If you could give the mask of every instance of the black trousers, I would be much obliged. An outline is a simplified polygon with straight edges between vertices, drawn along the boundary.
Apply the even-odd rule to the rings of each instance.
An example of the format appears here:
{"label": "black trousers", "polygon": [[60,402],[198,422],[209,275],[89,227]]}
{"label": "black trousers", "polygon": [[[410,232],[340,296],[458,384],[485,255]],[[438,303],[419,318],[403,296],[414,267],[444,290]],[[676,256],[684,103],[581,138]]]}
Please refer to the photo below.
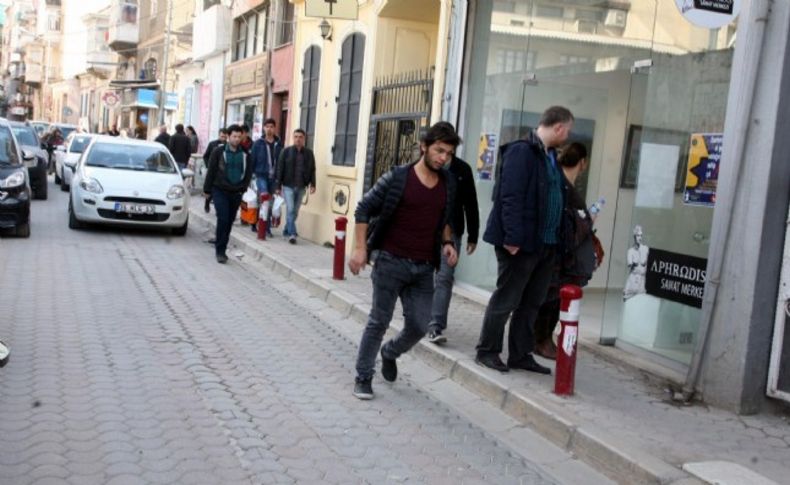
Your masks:
{"label": "black trousers", "polygon": [[540,307],[545,300],[555,267],[555,246],[546,246],[542,250],[531,253],[519,251],[516,255],[512,255],[502,247],[495,248],[498,265],[498,275],[496,287],[487,305],[479,340],[476,348],[478,356],[499,354],[503,351],[504,328],[510,317],[510,323],[508,349],[508,363],[516,363],[534,351],[535,337],[533,331],[535,320]]}

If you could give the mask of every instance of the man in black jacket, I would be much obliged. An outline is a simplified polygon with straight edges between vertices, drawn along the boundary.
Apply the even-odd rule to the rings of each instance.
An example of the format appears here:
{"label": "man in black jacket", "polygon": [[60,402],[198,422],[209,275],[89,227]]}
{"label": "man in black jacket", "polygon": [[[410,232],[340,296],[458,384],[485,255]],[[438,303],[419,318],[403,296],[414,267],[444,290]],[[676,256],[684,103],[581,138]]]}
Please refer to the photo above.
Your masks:
{"label": "man in black jacket", "polygon": [[[228,135],[228,131],[224,128],[220,128],[219,132],[218,139],[211,141],[208,145],[203,155],[204,167],[208,170],[210,156],[213,152],[216,147],[220,146],[224,146],[227,141]],[[204,210],[206,213],[210,212],[211,196],[205,198],[204,206]]]}
{"label": "man in black jacket", "polygon": [[228,128],[229,134],[228,141],[225,145],[216,147],[210,156],[209,166],[206,176],[203,191],[205,197],[212,196],[217,217],[215,244],[216,259],[220,263],[226,263],[228,259],[226,255],[226,251],[232,226],[241,203],[242,195],[249,185],[252,176],[253,166],[248,154],[240,146],[242,131],[238,125],[233,125]]}
{"label": "man in black jacket", "polygon": [[287,208],[287,219],[284,234],[291,244],[295,244],[297,235],[296,226],[296,221],[305,190],[309,187],[310,194],[315,193],[316,187],[315,160],[313,152],[305,146],[306,140],[306,132],[301,129],[296,129],[293,133],[293,145],[283,149],[279,156],[276,171],[276,187],[282,190]]}
{"label": "man in black jacket", "polygon": [[184,130],[184,126],[181,124],[176,124],[176,133],[171,136],[168,145],[169,150],[182,170],[186,168],[192,152],[191,142]]}
{"label": "man in black jacket", "polygon": [[[564,204],[563,181],[562,172],[557,163],[555,149],[565,143],[575,122],[572,113],[564,107],[554,106],[543,112],[538,128],[529,133],[526,139],[513,142],[500,148],[501,167],[498,172],[494,193],[494,205],[490,213],[483,239],[494,246],[498,264],[498,275],[495,289],[487,305],[477,349],[476,363],[505,373],[510,368],[550,374],[550,369],[537,363],[532,354],[535,344],[533,328],[538,311],[546,296],[553,273],[558,244],[562,241],[561,223]],[[505,325],[510,317],[508,364],[502,362],[499,355],[502,350]]]}
{"label": "man in black jacket", "polygon": [[159,128],[159,133],[153,141],[160,143],[165,146],[169,148],[169,143],[171,136],[167,131],[167,126],[162,124]]}
{"label": "man in black jacket", "polygon": [[[380,178],[375,185],[358,204],[355,213],[355,248],[349,263],[350,271],[356,276],[368,261],[370,251],[375,251],[375,263],[372,276],[373,296],[371,311],[361,339],[356,365],[357,376],[353,393],[358,399],[373,399],[372,378],[375,371],[376,353],[381,352],[383,377],[392,383],[397,377],[396,359],[415,345],[426,334],[433,296],[433,278],[443,256],[450,266],[454,266],[457,258],[450,221],[455,195],[455,179],[442,169],[450,160],[460,140],[453,128],[446,123],[438,123],[428,130],[421,143],[422,156],[418,162],[395,168]],[[395,305],[400,296],[405,318],[403,331],[382,346],[381,342],[391,320]]]}
{"label": "man in black jacket", "polygon": [[[451,222],[455,245],[460,257],[461,238],[468,227],[466,254],[471,255],[475,250],[477,245],[479,233],[479,213],[477,197],[472,169],[464,160],[454,156],[449,165],[449,173],[456,178],[457,190]],[[438,345],[446,342],[446,337],[443,333],[447,327],[447,319],[454,281],[455,266],[450,266],[443,257],[441,267],[435,278],[435,287],[428,336],[429,341]]]}

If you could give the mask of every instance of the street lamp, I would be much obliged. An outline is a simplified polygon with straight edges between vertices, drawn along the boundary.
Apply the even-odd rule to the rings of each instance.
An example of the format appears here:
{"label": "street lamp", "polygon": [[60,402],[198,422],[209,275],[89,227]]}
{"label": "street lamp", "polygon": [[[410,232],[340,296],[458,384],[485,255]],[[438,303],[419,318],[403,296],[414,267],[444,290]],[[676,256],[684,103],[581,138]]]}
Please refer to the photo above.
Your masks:
{"label": "street lamp", "polygon": [[321,33],[321,37],[325,40],[332,41],[331,33],[332,35],[332,27],[330,23],[324,18],[320,24],[319,23],[319,28]]}

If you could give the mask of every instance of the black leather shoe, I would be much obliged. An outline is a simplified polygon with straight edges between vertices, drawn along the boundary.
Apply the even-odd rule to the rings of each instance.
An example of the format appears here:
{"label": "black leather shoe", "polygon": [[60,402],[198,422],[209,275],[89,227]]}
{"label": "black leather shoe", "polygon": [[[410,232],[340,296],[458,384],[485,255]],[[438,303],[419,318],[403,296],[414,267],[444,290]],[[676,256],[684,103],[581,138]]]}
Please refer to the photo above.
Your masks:
{"label": "black leather shoe", "polygon": [[551,375],[551,369],[540,364],[536,362],[532,354],[528,354],[526,357],[519,361],[515,362],[508,362],[508,367],[512,369],[517,369],[529,371],[547,375]]}
{"label": "black leather shoe", "polygon": [[508,372],[508,366],[503,363],[498,355],[476,355],[475,362],[480,365],[502,372]]}

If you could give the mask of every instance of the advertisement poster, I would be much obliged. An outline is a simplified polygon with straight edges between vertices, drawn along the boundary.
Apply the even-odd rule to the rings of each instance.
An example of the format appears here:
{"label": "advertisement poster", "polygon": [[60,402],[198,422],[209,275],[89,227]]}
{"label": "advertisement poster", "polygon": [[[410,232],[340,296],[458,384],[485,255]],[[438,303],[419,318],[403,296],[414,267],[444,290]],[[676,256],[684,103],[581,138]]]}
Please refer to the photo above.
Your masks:
{"label": "advertisement poster", "polygon": [[721,133],[698,133],[691,136],[689,152],[689,159],[683,200],[685,204],[711,207],[715,205],[723,136]]}
{"label": "advertisement poster", "polygon": [[647,264],[645,282],[646,293],[657,297],[701,309],[704,292],[707,261],[706,259],[650,248],[647,257]]}
{"label": "advertisement poster", "polygon": [[493,180],[495,161],[497,146],[497,138],[496,134],[483,134],[480,139],[478,152],[477,167],[478,176],[480,180]]}
{"label": "advertisement poster", "polygon": [[211,86],[209,83],[205,83],[200,86],[199,97],[199,113],[198,136],[201,143],[201,150],[205,144],[207,144],[210,139],[211,105]]}

